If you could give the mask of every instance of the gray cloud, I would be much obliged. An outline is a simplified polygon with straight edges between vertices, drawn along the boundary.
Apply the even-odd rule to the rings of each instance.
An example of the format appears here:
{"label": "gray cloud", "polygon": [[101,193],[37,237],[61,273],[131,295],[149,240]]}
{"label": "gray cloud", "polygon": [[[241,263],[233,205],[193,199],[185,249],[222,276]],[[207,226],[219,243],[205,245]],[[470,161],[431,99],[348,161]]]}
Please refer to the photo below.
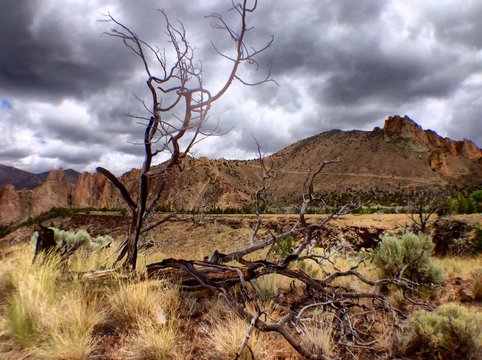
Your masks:
{"label": "gray cloud", "polygon": [[[444,135],[456,138],[469,138],[482,145],[482,130],[480,126],[482,89],[481,34],[482,5],[475,0],[461,6],[458,1],[391,1],[307,0],[301,4],[291,1],[263,0],[249,22],[255,28],[247,34],[253,47],[261,48],[274,34],[275,40],[270,49],[259,57],[260,68],[257,73],[250,67],[242,67],[243,78],[254,81],[261,79],[268,63],[272,65],[272,76],[280,85],[267,84],[252,88],[235,84],[219,103],[214,104],[207,130],[213,130],[219,119],[221,130],[232,131],[198,146],[196,154],[214,157],[252,157],[255,151],[253,134],[267,152],[274,152],[295,141],[331,129],[368,129],[381,124],[386,116],[399,113],[412,115],[424,128],[430,127]],[[141,62],[118,39],[101,35],[114,25],[98,21],[108,11],[150,43],[162,48],[167,46],[163,19],[157,8],[164,8],[173,24],[182,19],[196,54],[203,63],[206,85],[213,91],[219,90],[230,62],[219,57],[211,46],[211,39],[219,50],[230,53],[233,49],[226,34],[209,26],[214,20],[203,17],[213,12],[224,13],[230,3],[219,0],[211,2],[197,1],[117,0],[61,3],[47,0],[4,0],[0,17],[0,139],[6,146],[0,152],[0,161],[33,170],[47,170],[53,166],[76,167],[80,170],[109,165],[115,159],[115,171],[122,172],[142,162],[142,147],[132,144],[142,141],[143,127],[126,114],[148,116],[134,94],[150,105]],[[234,21],[235,12],[229,12],[227,18]]]}

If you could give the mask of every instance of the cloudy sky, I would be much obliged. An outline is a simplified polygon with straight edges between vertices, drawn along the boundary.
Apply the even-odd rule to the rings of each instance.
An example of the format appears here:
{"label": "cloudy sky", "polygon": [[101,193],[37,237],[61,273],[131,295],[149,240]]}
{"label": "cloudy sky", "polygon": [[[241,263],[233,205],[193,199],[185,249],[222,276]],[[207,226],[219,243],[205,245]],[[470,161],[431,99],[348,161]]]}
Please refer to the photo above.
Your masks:
{"label": "cloudy sky", "polygon": [[[259,0],[258,9],[249,20],[252,29],[250,39],[257,47],[275,36],[272,47],[258,58],[261,66],[257,73],[245,68],[243,75],[250,80],[260,79],[268,63],[272,65],[272,76],[279,85],[267,84],[253,88],[235,84],[212,109],[210,120],[228,133],[199,144],[193,156],[251,158],[254,154],[253,133],[267,153],[274,152],[295,141],[333,128],[370,130],[375,126],[382,126],[385,118],[392,114],[408,115],[422,126],[454,139],[469,138],[482,147],[482,1],[434,0],[356,0]],[[171,19],[182,21],[196,56],[203,64],[206,86],[214,92],[225,77],[228,64],[213,51],[210,41],[229,52],[226,35],[210,26],[213,21],[204,16],[214,12],[224,14],[231,4],[226,0],[135,0],[0,0],[0,163],[38,172],[60,167],[91,171],[99,165],[109,168],[118,174],[141,165],[143,148],[135,144],[142,140],[143,127],[125,114],[146,115],[136,97],[146,98],[145,75],[139,59],[126,49],[119,40],[102,34],[112,28],[112,24],[98,21],[108,12],[149,42],[169,52],[164,30],[164,22],[157,9],[163,8]]]}

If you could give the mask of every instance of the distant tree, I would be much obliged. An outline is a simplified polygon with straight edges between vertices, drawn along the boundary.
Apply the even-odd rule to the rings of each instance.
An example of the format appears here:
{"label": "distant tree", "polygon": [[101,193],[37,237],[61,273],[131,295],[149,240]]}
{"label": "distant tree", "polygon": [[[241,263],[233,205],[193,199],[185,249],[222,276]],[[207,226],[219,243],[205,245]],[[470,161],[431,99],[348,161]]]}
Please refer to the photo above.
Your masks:
{"label": "distant tree", "polygon": [[471,193],[469,197],[470,197],[473,202],[474,202],[476,209],[477,212],[482,212],[482,190],[476,190]]}
{"label": "distant tree", "polygon": [[427,232],[427,226],[432,216],[440,210],[444,203],[445,193],[442,189],[430,187],[419,187],[410,193],[407,205],[410,216],[414,224],[422,234]]}

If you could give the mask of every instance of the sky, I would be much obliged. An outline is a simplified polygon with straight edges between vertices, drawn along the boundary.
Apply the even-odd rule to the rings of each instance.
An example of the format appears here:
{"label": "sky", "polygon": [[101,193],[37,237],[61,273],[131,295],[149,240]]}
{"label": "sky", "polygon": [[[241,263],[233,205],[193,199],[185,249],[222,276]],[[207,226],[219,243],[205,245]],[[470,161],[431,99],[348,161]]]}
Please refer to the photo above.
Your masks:
{"label": "sky", "polygon": [[[241,75],[250,82],[262,79],[268,67],[275,82],[253,87],[235,83],[212,108],[206,129],[212,129],[217,123],[222,136],[211,137],[194,147],[192,155],[198,157],[237,159],[254,158],[256,150],[253,135],[267,154],[275,152],[296,141],[332,129],[350,129],[370,130],[379,125],[390,115],[407,115],[426,129],[432,129],[442,136],[458,140],[466,137],[482,147],[482,1],[437,0],[259,0],[257,9],[247,20],[252,27],[247,40],[257,49],[274,36],[274,44],[257,58],[260,65],[257,71],[243,67]],[[101,165],[119,174],[142,165],[143,157],[142,141],[144,126],[127,114],[147,116],[138,98],[148,100],[146,77],[140,60],[117,39],[103,34],[113,29],[113,24],[104,22],[108,13],[135,32],[148,43],[165,50],[169,59],[172,48],[165,35],[165,22],[158,9],[163,9],[174,24],[183,23],[197,60],[203,63],[205,86],[213,92],[219,89],[227,74],[229,63],[215,52],[211,43],[229,54],[232,50],[225,33],[212,27],[213,19],[205,16],[216,12],[235,22],[229,0],[0,0],[0,163],[37,173],[60,167],[89,172]]]}

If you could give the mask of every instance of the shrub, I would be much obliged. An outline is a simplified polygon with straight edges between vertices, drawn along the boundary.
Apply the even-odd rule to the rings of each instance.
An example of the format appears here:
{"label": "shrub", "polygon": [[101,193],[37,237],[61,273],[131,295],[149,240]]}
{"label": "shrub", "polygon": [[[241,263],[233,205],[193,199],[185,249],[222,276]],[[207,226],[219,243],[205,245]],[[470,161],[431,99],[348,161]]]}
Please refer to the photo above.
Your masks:
{"label": "shrub", "polygon": [[[65,248],[70,250],[83,246],[89,251],[93,251],[101,249],[109,246],[109,244],[113,242],[113,238],[107,235],[103,236],[99,236],[93,240],[89,233],[84,230],[80,230],[76,232],[71,232],[59,229],[54,227],[50,227],[54,232],[54,238],[59,247]],[[31,242],[33,245],[36,243],[38,236],[38,232],[35,232],[31,238]]]}
{"label": "shrub", "polygon": [[103,236],[99,236],[91,241],[89,245],[89,249],[92,250],[96,250],[107,247],[113,242],[113,238],[111,236],[107,235]]}
{"label": "shrub", "polygon": [[440,284],[444,277],[442,268],[433,264],[431,260],[431,255],[434,249],[434,244],[429,238],[423,235],[416,235],[412,233],[407,233],[400,237],[388,236],[383,237],[374,255],[373,259],[375,264],[380,270],[382,276],[392,278],[400,275],[414,281],[425,283],[431,283]]}
{"label": "shrub", "polygon": [[269,256],[270,255],[275,258],[279,257],[284,258],[291,254],[294,251],[296,244],[294,240],[290,235],[289,237],[280,240],[274,243],[269,252]]}
{"label": "shrub", "polygon": [[480,313],[475,315],[464,307],[453,303],[443,304],[436,312],[430,312],[422,310],[413,313],[409,320],[409,333],[405,339],[406,341],[403,350],[406,355],[416,354],[429,359],[475,359],[480,353],[480,346],[479,341],[482,329],[482,317]]}
{"label": "shrub", "polygon": [[71,241],[75,242],[74,243],[70,245],[84,244],[88,246],[90,244],[91,238],[88,232],[84,230],[80,230],[76,232]]}

